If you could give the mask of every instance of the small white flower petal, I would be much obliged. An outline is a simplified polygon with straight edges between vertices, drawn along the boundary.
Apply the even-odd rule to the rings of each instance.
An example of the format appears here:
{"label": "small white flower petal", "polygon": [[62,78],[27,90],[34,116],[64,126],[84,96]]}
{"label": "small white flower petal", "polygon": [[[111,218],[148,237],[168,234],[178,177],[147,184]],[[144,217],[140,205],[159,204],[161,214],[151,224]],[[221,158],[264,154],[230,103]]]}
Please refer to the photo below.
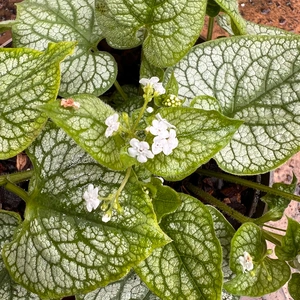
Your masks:
{"label": "small white flower petal", "polygon": [[118,122],[119,115],[116,113],[110,116],[105,120],[105,124],[108,126],[105,132],[105,137],[109,137],[112,136],[114,132],[115,132],[119,129],[120,123],[121,122]]}
{"label": "small white flower petal", "polygon": [[249,253],[245,251],[243,254],[243,256],[241,256],[238,258],[239,262],[242,266],[243,270],[243,274],[245,271],[249,271],[253,270],[253,265],[252,258]]}
{"label": "small white flower petal", "polygon": [[102,221],[106,223],[111,220],[111,216],[108,214],[104,214],[102,218]]}
{"label": "small white flower petal", "polygon": [[152,87],[157,94],[164,94],[165,92],[165,90],[162,84],[162,83],[159,82],[159,78],[155,76],[149,79],[145,78],[141,78],[139,82],[140,83],[146,87]]}

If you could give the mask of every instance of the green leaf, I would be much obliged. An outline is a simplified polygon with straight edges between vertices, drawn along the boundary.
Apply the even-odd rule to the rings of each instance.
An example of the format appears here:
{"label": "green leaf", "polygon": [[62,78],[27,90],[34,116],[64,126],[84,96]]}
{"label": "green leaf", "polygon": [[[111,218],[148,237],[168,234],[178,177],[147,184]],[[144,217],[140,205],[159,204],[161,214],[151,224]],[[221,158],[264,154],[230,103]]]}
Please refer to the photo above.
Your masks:
{"label": "green leaf", "polygon": [[65,0],[27,0],[18,4],[17,24],[13,28],[13,34],[14,44],[18,47],[24,46],[40,50],[44,50],[49,42],[70,41],[77,41],[78,44],[73,55],[66,59],[61,65],[62,75],[59,95],[66,96],[77,93],[90,93],[98,96],[110,88],[116,79],[117,69],[115,61],[111,55],[105,52],[99,52],[97,49],[98,42],[103,38],[102,33],[95,20],[94,11],[94,0],[83,0],[79,1]]}
{"label": "green leaf", "polygon": [[288,284],[288,290],[290,294],[293,298],[295,300],[300,300],[299,285],[300,287],[300,274],[298,273],[293,273],[291,278]]}
{"label": "green leaf", "polygon": [[222,9],[230,16],[231,20],[231,26],[236,35],[242,35],[247,34],[246,27],[246,22],[240,14],[239,11],[239,5],[238,1],[234,0],[215,0],[216,3],[219,4]]}
{"label": "green leaf", "polygon": [[220,10],[220,6],[214,1],[216,0],[209,0],[207,1],[206,14],[210,17],[215,17],[219,14]]}
{"label": "green leaf", "polygon": [[219,101],[213,97],[202,95],[203,96],[198,96],[193,99],[190,104],[190,107],[206,110],[215,110],[221,112],[221,109]]}
{"label": "green leaf", "polygon": [[83,94],[72,96],[73,101],[80,103],[80,109],[71,109],[62,107],[58,101],[46,105],[42,108],[55,123],[66,131],[76,142],[79,145],[101,164],[115,170],[124,170],[126,167],[120,159],[120,150],[123,145],[117,140],[112,137],[106,138],[105,133],[107,127],[105,124],[105,119],[116,112],[109,106],[93,95]]}
{"label": "green leaf", "polygon": [[223,214],[222,214],[215,208],[211,206],[208,205],[206,206],[210,213],[212,217],[214,223],[214,228],[216,235],[220,242],[222,247],[223,260],[222,263],[222,268],[224,276],[224,283],[233,277],[233,273],[230,269],[229,264],[230,253],[231,241],[235,233],[235,231],[231,224],[227,221]]}
{"label": "green leaf", "polygon": [[4,32],[11,29],[13,25],[14,25],[18,22],[15,20],[4,20],[6,21],[1,21],[0,24],[0,33]]}
{"label": "green leaf", "polygon": [[161,79],[163,78],[164,74],[164,69],[162,68],[157,67],[150,63],[149,62],[146,58],[143,52],[142,53],[141,63],[140,72],[140,78],[150,78],[155,76],[160,78]]}
{"label": "green leaf", "polygon": [[126,112],[130,117],[132,113],[136,110],[142,107],[144,103],[144,99],[143,99],[142,95],[139,94],[139,90],[136,86],[128,85],[124,85],[126,86],[122,86],[122,90],[126,95],[128,99],[125,101],[117,90],[110,98],[110,101],[114,102],[112,103],[113,107],[115,107],[116,111],[121,112],[119,113]]}
{"label": "green leaf", "polygon": [[206,0],[200,0],[196,1],[190,0],[172,0],[160,1],[152,0],[148,1],[132,0],[96,0],[96,15],[100,26],[107,41],[112,47],[119,48],[131,48],[143,43],[143,51],[149,63],[159,67],[171,66],[180,60],[190,49],[198,38],[203,25],[206,7]]}
{"label": "green leaf", "polygon": [[169,94],[173,94],[177,96],[178,94],[178,84],[176,79],[173,73],[172,73],[168,81],[165,86],[166,94],[171,95]]}
{"label": "green leaf", "polygon": [[135,269],[138,274],[151,290],[163,299],[172,299],[207,300],[220,299],[222,286],[222,272],[221,267],[222,253],[220,245],[213,228],[213,222],[210,213],[200,201],[190,196],[184,194],[180,194],[182,202],[181,206],[175,212],[164,217],[161,222],[161,228],[174,240],[169,244],[161,248],[154,250],[152,254]]}
{"label": "green leaf", "polygon": [[176,147],[168,157],[162,153],[155,155],[154,159],[149,160],[145,163],[145,167],[149,169],[154,174],[172,180],[180,180],[191,174],[201,165],[206,162],[211,158],[230,141],[234,133],[241,124],[240,121],[227,118],[215,111],[206,111],[198,109],[183,107],[178,108],[163,108],[158,111],[164,119],[176,127],[177,136],[179,143],[177,149]]}
{"label": "green leaf", "polygon": [[285,236],[283,238],[281,244],[281,246],[276,246],[275,249],[276,256],[280,259],[285,261],[290,261],[296,258],[296,257],[300,252],[300,224],[296,221],[292,219],[287,217],[288,221],[288,225]]}
{"label": "green leaf", "polygon": [[297,62],[300,51],[300,37],[296,36],[277,37],[273,36],[248,36],[222,39],[204,43],[193,48],[188,55],[173,68],[168,69],[168,74],[174,73],[179,85],[179,96],[186,97],[190,102],[195,96],[204,95],[214,97],[219,101],[223,114],[231,118],[245,120],[243,124],[234,135],[230,143],[215,156],[220,167],[229,173],[242,174],[256,174],[268,172],[280,165],[300,149],[300,111],[299,96],[296,90],[300,67]]}
{"label": "green leaf", "polygon": [[[267,26],[250,22],[250,21],[245,20],[246,24],[246,30],[248,35],[270,35],[279,36],[295,35],[294,33],[280,29],[275,27]],[[234,34],[231,27],[231,20],[229,16],[227,15],[219,15],[217,18],[217,22],[220,27],[221,27],[231,35],[235,35]]]}
{"label": "green leaf", "polygon": [[[262,199],[268,206],[268,210],[264,215],[257,219],[255,221],[256,224],[264,224],[265,222],[272,221],[276,221],[282,218],[283,215],[285,210],[288,206],[290,202],[290,200],[286,198],[280,196],[272,195],[268,193],[265,196],[261,197],[261,201]],[[272,187],[273,189],[277,189],[286,192],[293,194],[295,190],[297,182],[297,179],[294,175],[293,182],[290,184],[278,183],[274,183]]]}
{"label": "green leaf", "polygon": [[153,250],[166,244],[169,240],[158,226],[150,199],[143,191],[135,176],[131,175],[119,198],[120,204],[124,211],[122,215],[114,212],[110,221],[105,223],[100,220],[103,214],[99,208],[91,213],[87,212],[85,201],[82,198],[88,184],[93,184],[100,188],[100,196],[104,197],[113,192],[119,187],[124,177],[124,173],[109,171],[100,165],[84,152],[60,129],[55,128],[51,123],[42,133],[35,143],[29,149],[29,155],[34,165],[35,175],[30,183],[31,199],[27,204],[25,214],[25,219],[11,243],[5,245],[3,251],[4,261],[13,279],[17,282],[46,299],[57,298],[78,293],[85,293],[119,279],[128,273],[131,268],[150,255]]}
{"label": "green leaf", "polygon": [[[24,288],[13,281],[5,267],[1,256],[0,259],[0,300],[17,300],[21,299],[26,300],[36,300],[41,299],[37,295],[32,293],[28,291]],[[16,213],[0,210],[0,229],[1,227],[0,236],[0,251],[1,253],[3,248],[4,244],[12,240],[14,233],[18,225],[22,222],[20,216]]]}
{"label": "green leaf", "polygon": [[134,271],[130,271],[125,277],[118,281],[110,284],[103,288],[94,291],[86,295],[76,296],[76,300],[123,300],[127,299],[136,300],[157,300],[161,299],[154,295],[142,281]]}
{"label": "green leaf", "polygon": [[152,178],[151,183],[155,186],[156,190],[157,188],[155,198],[154,196],[152,200],[153,202],[154,210],[156,214],[158,222],[159,223],[161,222],[161,218],[168,214],[173,213],[178,207],[181,203],[180,197],[179,197],[178,193],[168,186],[164,186],[159,178]]}
{"label": "green leaf", "polygon": [[[262,236],[262,232],[259,226],[252,223],[244,223],[237,231],[233,238],[231,243],[230,266],[233,272],[237,274],[233,279],[225,283],[224,284],[224,288],[229,292],[236,295],[241,295],[253,297],[258,297],[275,291],[287,282],[290,276],[290,268],[285,262],[278,260],[271,259],[265,255],[267,255],[266,243]],[[244,256],[244,252],[248,252],[252,258],[253,262],[253,270],[244,272],[241,263],[239,262],[239,258]]]}
{"label": "green leaf", "polygon": [[0,49],[0,134],[0,159],[6,159],[14,156],[29,146],[38,135],[46,122],[47,117],[38,110],[38,106],[56,99],[60,81],[59,63],[68,55],[72,52],[75,42],[63,42],[56,44],[49,44],[49,47],[44,52],[28,49],[12,49],[4,48]]}

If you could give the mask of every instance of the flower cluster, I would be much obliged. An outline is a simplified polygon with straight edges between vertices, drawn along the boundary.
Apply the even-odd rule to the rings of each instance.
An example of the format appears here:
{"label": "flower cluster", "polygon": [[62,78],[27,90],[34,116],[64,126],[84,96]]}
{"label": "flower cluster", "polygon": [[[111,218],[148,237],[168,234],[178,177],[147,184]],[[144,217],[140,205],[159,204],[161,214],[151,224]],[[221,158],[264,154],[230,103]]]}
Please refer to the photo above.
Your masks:
{"label": "flower cluster", "polygon": [[[138,162],[143,163],[147,162],[148,159],[152,159],[156,155],[162,152],[166,155],[170,155],[174,149],[178,146],[178,140],[176,134],[176,127],[169,123],[166,119],[162,118],[160,114],[156,114],[156,119],[152,120],[152,125],[145,130],[149,132],[154,136],[150,151],[150,146],[148,142],[139,140],[133,137],[130,141],[130,147],[128,149],[128,154],[132,157],[136,158]],[[158,77],[153,77],[149,79],[143,78],[139,81],[144,87],[144,92],[145,104],[149,103],[152,98],[165,93],[165,90]],[[115,132],[119,130],[120,122],[118,121],[119,115],[116,113],[106,118],[105,123],[107,126],[105,133],[105,137],[111,137]],[[151,113],[155,110],[151,107],[146,108],[144,104],[144,109],[147,113]],[[176,96],[172,95],[170,96],[176,103],[177,99]],[[143,109],[140,115],[137,122],[139,122],[143,112]]]}
{"label": "flower cluster", "polygon": [[156,155],[162,152],[166,155],[170,155],[174,149],[178,146],[178,140],[176,136],[176,128],[165,119],[162,118],[160,114],[157,114],[155,119],[152,122],[152,126],[146,129],[154,136],[152,145],[150,151],[150,147],[148,143],[144,141],[140,141],[135,138],[131,139],[130,143],[131,147],[128,150],[129,155],[137,159],[141,163],[145,163],[149,158],[153,158],[155,154]]}
{"label": "flower cluster", "polygon": [[162,152],[166,155],[170,155],[174,149],[178,146],[178,140],[176,136],[176,132],[175,128],[176,127],[171,124],[165,119],[162,118],[160,114],[156,114],[156,119],[152,121],[152,126],[149,127],[149,129],[150,133],[154,135],[155,137],[154,136],[152,147],[152,151],[154,155],[158,154]]}
{"label": "flower cluster", "polygon": [[243,254],[243,256],[241,256],[237,259],[239,259],[239,263],[241,264],[243,269],[243,274],[245,271],[249,271],[253,270],[253,265],[252,258],[249,253],[245,251]]}
{"label": "flower cluster", "polygon": [[182,106],[183,100],[181,100],[175,95],[171,94],[169,97],[162,102],[163,105],[169,107],[178,107]]}

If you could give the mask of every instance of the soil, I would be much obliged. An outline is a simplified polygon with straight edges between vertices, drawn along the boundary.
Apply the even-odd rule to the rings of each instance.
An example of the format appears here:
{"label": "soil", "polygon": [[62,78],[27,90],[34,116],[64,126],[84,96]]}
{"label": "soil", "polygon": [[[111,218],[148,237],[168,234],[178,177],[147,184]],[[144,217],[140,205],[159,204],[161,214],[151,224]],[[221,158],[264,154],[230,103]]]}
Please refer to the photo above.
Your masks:
{"label": "soil", "polygon": [[[247,20],[252,22],[269,26],[272,26],[296,33],[300,33],[300,1],[298,0],[239,0],[239,7],[241,15]],[[225,31],[222,29],[215,23],[214,29],[213,38],[214,39],[218,37],[226,35]],[[207,30],[205,27],[201,35],[205,38],[207,35]],[[207,25],[207,19],[206,22]]]}

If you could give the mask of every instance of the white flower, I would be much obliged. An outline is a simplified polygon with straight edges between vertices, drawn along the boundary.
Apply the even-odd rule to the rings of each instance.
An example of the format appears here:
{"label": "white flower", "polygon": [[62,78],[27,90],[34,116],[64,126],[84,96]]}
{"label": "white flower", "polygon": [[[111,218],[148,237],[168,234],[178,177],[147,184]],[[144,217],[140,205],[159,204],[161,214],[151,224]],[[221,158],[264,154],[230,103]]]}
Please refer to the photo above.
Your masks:
{"label": "white flower", "polygon": [[153,135],[158,136],[162,138],[167,138],[169,137],[169,133],[168,129],[172,128],[176,128],[175,126],[169,123],[166,119],[162,118],[160,114],[156,114],[156,120],[155,118],[152,122],[152,126],[149,127],[149,130]]}
{"label": "white flower", "polygon": [[94,188],[93,184],[89,184],[87,190],[84,192],[83,197],[86,202],[86,206],[88,211],[90,212],[94,209],[95,209],[99,206],[100,202],[100,201],[98,198],[98,187],[96,187]]}
{"label": "white flower", "polygon": [[152,158],[154,157],[153,153],[149,150],[150,147],[148,143],[144,141],[139,141],[138,139],[134,138],[130,140],[130,145],[133,146],[129,148],[128,151],[129,155],[137,158],[138,162],[143,163],[145,163],[146,162],[148,158]]}
{"label": "white flower", "polygon": [[105,137],[109,137],[112,136],[115,131],[117,131],[120,125],[120,122],[118,122],[119,115],[116,113],[110,116],[105,120],[105,124],[108,126],[105,132]]}
{"label": "white flower", "polygon": [[103,222],[108,223],[106,222],[110,221],[111,217],[111,214],[107,213],[103,215],[102,220]]}
{"label": "white flower", "polygon": [[238,258],[239,262],[242,266],[243,270],[243,274],[245,271],[249,271],[253,270],[253,265],[252,258],[249,253],[245,251],[243,254],[243,256],[241,256]]}
{"label": "white flower", "polygon": [[158,154],[162,152],[166,155],[170,155],[174,149],[178,146],[178,140],[176,136],[176,132],[174,129],[170,129],[170,130],[168,133],[168,138],[164,138],[160,136],[156,136],[153,140],[152,149],[152,151],[154,155]]}
{"label": "white flower", "polygon": [[157,120],[153,120],[152,122],[152,126],[149,127],[149,130],[152,135],[158,136],[162,138],[167,138],[169,136],[168,125],[163,122]]}
{"label": "white flower", "polygon": [[155,92],[159,95],[161,95],[165,93],[165,90],[162,84],[162,83],[159,82],[159,78],[157,77],[151,77],[150,79],[144,78],[140,79],[139,83],[140,83],[146,87],[144,89],[148,87],[153,88]]}
{"label": "white flower", "polygon": [[169,134],[169,136],[167,140],[168,144],[168,148],[170,152],[168,154],[165,152],[169,152],[168,151],[164,151],[165,155],[168,155],[172,153],[173,150],[177,147],[179,142],[178,141],[177,137],[176,136],[176,131],[174,129],[170,129]]}
{"label": "white flower", "polygon": [[152,151],[153,154],[156,155],[162,152],[163,152],[163,150],[168,148],[168,143],[166,138],[160,136],[156,136],[153,141],[153,143],[151,147]]}

